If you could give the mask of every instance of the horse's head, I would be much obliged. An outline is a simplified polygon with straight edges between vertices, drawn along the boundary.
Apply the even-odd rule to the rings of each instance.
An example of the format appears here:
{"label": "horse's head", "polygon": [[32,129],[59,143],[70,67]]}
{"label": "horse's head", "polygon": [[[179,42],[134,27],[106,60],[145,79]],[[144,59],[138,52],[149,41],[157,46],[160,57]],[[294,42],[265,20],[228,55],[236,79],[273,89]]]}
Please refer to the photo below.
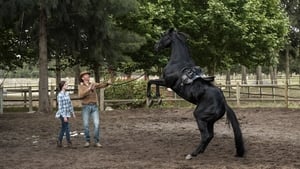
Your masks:
{"label": "horse's head", "polygon": [[170,28],[170,29],[166,31],[166,32],[162,34],[162,36],[159,41],[155,44],[155,51],[159,51],[161,49],[165,48],[170,47],[171,44],[173,40],[177,40],[181,41],[185,46],[186,41],[189,36],[186,34],[185,33],[176,31],[174,28]]}
{"label": "horse's head", "polygon": [[155,47],[155,51],[159,51],[161,49],[166,48],[170,46],[172,42],[172,35],[175,31],[174,28],[172,28],[170,29],[164,33],[163,32],[162,36],[158,42],[156,43],[154,49]]}

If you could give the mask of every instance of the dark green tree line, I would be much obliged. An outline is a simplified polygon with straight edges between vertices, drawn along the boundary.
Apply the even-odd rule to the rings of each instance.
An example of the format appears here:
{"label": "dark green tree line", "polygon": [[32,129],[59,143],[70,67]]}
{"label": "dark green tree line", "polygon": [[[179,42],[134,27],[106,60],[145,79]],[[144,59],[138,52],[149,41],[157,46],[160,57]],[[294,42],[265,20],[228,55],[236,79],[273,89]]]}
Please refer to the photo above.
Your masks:
{"label": "dark green tree line", "polygon": [[[1,58],[0,69],[10,71],[23,66],[23,62],[32,63],[38,63],[40,82],[40,112],[49,112],[48,99],[48,74],[49,68],[48,61],[53,60],[57,61],[54,69],[57,73],[59,78],[60,71],[68,67],[87,66],[94,71],[96,80],[99,81],[101,68],[123,71],[128,74],[136,70],[143,70],[148,75],[153,73],[160,74],[161,70],[167,62],[169,55],[168,51],[161,53],[154,53],[153,47],[162,32],[169,28],[174,27],[188,35],[191,53],[197,64],[206,69],[210,74],[229,69],[238,64],[252,68],[258,65],[275,65],[280,63],[279,54],[287,41],[287,36],[290,30],[291,47],[299,46],[297,41],[299,31],[298,22],[298,2],[290,0],[251,0],[247,1],[241,0],[231,0],[227,1],[215,0],[110,0],[89,0],[85,1],[77,0],[47,0],[43,1],[25,0],[2,0],[0,4],[0,54]],[[288,10],[287,14],[284,9]]]}

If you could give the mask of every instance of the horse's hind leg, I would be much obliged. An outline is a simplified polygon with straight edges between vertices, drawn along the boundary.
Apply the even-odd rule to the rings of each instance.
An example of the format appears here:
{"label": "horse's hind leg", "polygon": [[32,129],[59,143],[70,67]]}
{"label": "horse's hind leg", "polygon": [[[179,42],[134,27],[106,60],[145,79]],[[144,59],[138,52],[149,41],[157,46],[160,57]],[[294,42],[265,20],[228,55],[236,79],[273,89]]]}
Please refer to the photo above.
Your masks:
{"label": "horse's hind leg", "polygon": [[201,133],[201,140],[200,144],[197,148],[192,154],[192,156],[196,156],[200,153],[203,153],[208,145],[210,141],[211,141],[214,136],[213,128],[213,124],[211,123],[206,122],[201,120],[197,120],[198,127]]}
{"label": "horse's hind leg", "polygon": [[213,128],[214,126],[214,122],[207,122],[202,120],[198,118],[196,118],[199,130],[200,130],[201,136],[201,141],[196,150],[191,153],[193,154],[188,154],[186,157],[188,160],[192,158],[192,156],[196,156],[201,153],[203,153],[210,142],[214,136],[214,132]]}

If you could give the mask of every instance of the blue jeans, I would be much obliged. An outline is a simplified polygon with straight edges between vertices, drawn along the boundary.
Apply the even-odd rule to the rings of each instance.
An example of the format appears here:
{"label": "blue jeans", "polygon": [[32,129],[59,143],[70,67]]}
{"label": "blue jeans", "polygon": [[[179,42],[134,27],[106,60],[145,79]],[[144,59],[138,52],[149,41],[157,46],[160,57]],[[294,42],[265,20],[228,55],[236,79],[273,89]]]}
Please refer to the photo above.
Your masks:
{"label": "blue jeans", "polygon": [[82,111],[83,123],[84,130],[85,136],[85,140],[88,142],[90,142],[89,125],[89,118],[92,117],[94,126],[94,139],[95,143],[98,143],[99,141],[100,132],[99,125],[99,115],[98,106],[93,104],[89,105],[83,105]]}
{"label": "blue jeans", "polygon": [[69,122],[64,122],[64,117],[60,116],[61,124],[62,124],[60,132],[58,138],[58,139],[61,143],[64,135],[65,132],[66,134],[66,138],[68,143],[72,142],[71,141],[70,139],[70,135]]}

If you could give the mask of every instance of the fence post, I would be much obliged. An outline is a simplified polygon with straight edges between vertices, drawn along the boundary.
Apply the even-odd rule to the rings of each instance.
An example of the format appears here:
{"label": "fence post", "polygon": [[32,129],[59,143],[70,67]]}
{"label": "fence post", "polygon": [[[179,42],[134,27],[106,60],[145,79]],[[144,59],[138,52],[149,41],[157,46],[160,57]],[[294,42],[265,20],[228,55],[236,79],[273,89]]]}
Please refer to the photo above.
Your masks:
{"label": "fence post", "polygon": [[274,86],[274,84],[272,84],[272,91],[273,101],[275,104],[276,100],[276,95],[275,97],[276,93],[276,90]]}
{"label": "fence post", "polygon": [[290,107],[289,106],[289,94],[288,85],[288,81],[286,81],[285,90],[285,98],[286,108]]}
{"label": "fence post", "polygon": [[50,99],[50,110],[52,113],[53,109],[53,104],[55,97],[55,86],[51,86]]}
{"label": "fence post", "polygon": [[100,88],[100,103],[99,108],[100,106],[100,111],[104,111],[104,98],[105,100],[104,95],[104,91],[105,89],[104,88]]}
{"label": "fence post", "polygon": [[225,85],[229,87],[228,88],[229,98],[231,98],[231,85],[227,85],[227,84]]}
{"label": "fence post", "polygon": [[3,97],[4,92],[3,91],[3,87],[0,87],[0,114],[3,114],[3,101],[4,95]]}
{"label": "fence post", "polygon": [[240,86],[239,82],[237,82],[236,87],[236,95],[237,103],[237,107],[240,107]]}
{"label": "fence post", "polygon": [[28,107],[27,106],[27,92],[25,88],[24,93],[24,108]]}
{"label": "fence post", "polygon": [[33,110],[32,99],[33,101],[32,94],[32,87],[30,86],[29,85],[28,90],[29,104],[29,112],[32,112]]}

